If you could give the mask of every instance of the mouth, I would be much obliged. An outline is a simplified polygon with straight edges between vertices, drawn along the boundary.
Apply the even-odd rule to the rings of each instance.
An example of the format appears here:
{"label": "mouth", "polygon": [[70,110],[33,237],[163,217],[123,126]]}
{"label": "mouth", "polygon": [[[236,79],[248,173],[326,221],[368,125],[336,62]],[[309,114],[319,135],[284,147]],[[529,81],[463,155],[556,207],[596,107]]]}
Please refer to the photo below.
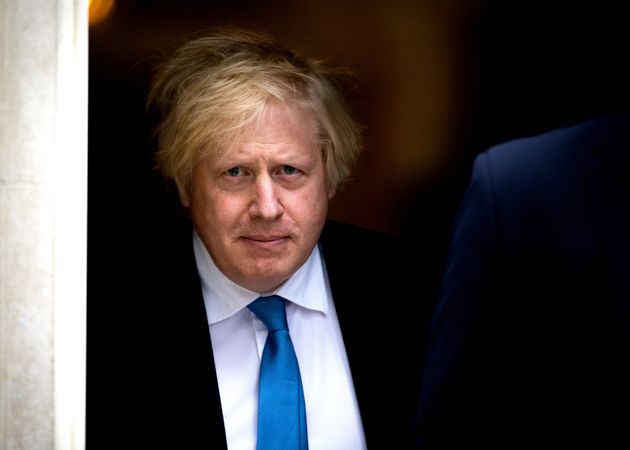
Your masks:
{"label": "mouth", "polygon": [[241,239],[245,244],[250,245],[257,247],[266,249],[270,249],[284,244],[290,239],[288,235],[249,235],[247,236],[242,236]]}

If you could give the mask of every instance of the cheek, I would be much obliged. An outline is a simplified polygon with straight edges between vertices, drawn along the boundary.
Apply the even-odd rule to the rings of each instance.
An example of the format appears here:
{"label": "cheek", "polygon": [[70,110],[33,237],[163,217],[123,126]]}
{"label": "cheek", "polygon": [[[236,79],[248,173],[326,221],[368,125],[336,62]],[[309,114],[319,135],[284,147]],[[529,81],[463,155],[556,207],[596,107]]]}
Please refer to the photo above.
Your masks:
{"label": "cheek", "polygon": [[328,196],[326,190],[315,187],[307,191],[302,192],[293,199],[293,209],[296,214],[309,221],[319,221],[320,217],[326,215],[328,207]]}
{"label": "cheek", "polygon": [[232,196],[216,195],[207,199],[206,217],[206,221],[216,224],[217,226],[230,227],[239,220],[243,213],[243,208],[241,200]]}
{"label": "cheek", "polygon": [[193,195],[191,202],[191,214],[196,225],[199,226],[215,228],[220,227],[222,222],[227,221],[234,213],[237,203],[226,196],[211,190],[205,190],[198,189]]}

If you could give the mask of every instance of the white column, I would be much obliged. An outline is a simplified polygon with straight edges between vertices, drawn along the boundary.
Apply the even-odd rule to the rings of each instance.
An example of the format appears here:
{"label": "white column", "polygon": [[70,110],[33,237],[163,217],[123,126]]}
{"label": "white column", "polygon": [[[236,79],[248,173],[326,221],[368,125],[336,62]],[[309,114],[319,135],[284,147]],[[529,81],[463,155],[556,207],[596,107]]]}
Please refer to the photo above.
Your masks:
{"label": "white column", "polygon": [[21,449],[79,450],[84,447],[86,228],[87,166],[87,0],[1,0],[0,5],[0,448],[8,450]]}

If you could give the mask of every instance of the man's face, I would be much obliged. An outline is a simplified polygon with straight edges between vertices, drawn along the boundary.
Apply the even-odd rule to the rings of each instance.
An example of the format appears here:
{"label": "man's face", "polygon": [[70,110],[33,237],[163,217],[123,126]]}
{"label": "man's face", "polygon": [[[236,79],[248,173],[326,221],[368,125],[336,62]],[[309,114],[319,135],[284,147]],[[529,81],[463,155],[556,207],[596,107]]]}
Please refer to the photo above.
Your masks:
{"label": "man's face", "polygon": [[289,278],[306,260],[317,243],[327,214],[328,202],[335,192],[327,188],[322,150],[317,140],[318,130],[314,115],[298,108],[272,103],[266,109],[260,121],[246,130],[239,140],[220,156],[200,161],[193,170],[190,194],[182,194],[182,203],[190,209],[194,226],[219,269],[234,282],[250,290],[261,293],[272,291]]}

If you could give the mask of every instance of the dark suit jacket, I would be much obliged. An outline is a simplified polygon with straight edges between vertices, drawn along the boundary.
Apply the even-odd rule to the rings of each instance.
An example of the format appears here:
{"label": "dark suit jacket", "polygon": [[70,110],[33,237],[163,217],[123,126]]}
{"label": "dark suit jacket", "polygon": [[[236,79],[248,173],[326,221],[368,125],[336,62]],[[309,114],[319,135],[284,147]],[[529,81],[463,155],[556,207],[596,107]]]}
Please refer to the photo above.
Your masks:
{"label": "dark suit jacket", "polygon": [[417,449],[452,448],[572,448],[576,446],[592,448],[630,448],[630,343],[630,120],[623,116],[596,120],[539,136],[506,143],[481,154],[475,161],[472,178],[457,219],[430,338],[417,425]]}
{"label": "dark suit jacket", "polygon": [[[206,315],[192,249],[190,223],[184,223],[181,230],[166,237],[154,232],[154,241],[140,252],[141,258],[128,257],[123,270],[117,271],[106,296],[94,287],[89,310],[87,446],[88,450],[133,448],[193,450],[226,448],[225,433]],[[420,379],[420,363],[413,357],[422,346],[427,318],[413,302],[421,301],[404,289],[407,284],[396,242],[374,232],[328,221],[320,241],[352,373],[369,448],[402,448],[411,428]],[[124,282],[117,278],[121,271],[129,275]],[[413,280],[418,287],[421,280],[417,277]],[[106,307],[101,302],[116,302]]]}

